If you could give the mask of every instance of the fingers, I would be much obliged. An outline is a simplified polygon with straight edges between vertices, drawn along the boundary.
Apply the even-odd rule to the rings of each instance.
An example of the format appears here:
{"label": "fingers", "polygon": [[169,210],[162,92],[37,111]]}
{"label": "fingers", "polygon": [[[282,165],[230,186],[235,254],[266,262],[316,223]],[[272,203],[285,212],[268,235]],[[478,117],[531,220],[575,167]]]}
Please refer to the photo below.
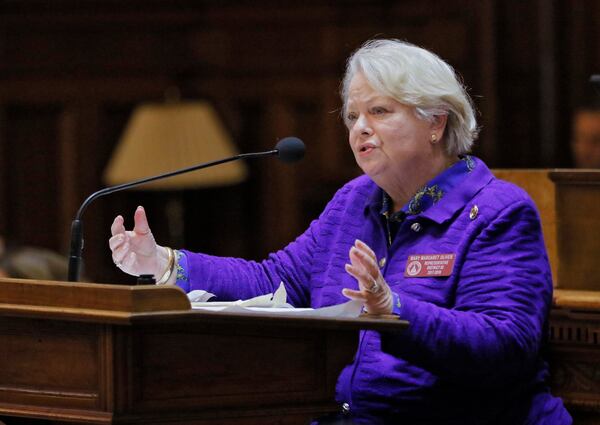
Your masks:
{"label": "fingers", "polygon": [[364,268],[355,266],[350,264],[346,264],[345,267],[346,272],[356,278],[359,284],[359,288],[362,290],[368,290],[373,283],[373,279]]}
{"label": "fingers", "polygon": [[350,250],[349,255],[351,263],[345,266],[347,272],[357,279],[361,290],[369,292],[376,292],[378,285],[378,281],[382,279],[375,255],[371,249],[365,244],[357,240],[355,244]]}
{"label": "fingers", "polygon": [[360,240],[356,240],[355,244],[351,248],[349,252],[350,264],[345,264],[345,270],[358,281],[359,290],[344,288],[341,293],[348,298],[362,302],[366,311],[377,314],[388,313],[392,312],[392,301],[391,290],[385,281],[382,275],[377,262],[377,258],[373,250]]}
{"label": "fingers", "polygon": [[376,255],[375,253],[370,247],[360,240],[356,239],[355,244],[356,248],[363,252],[373,259],[375,262],[376,260]]}
{"label": "fingers", "polygon": [[345,288],[343,289],[342,290],[342,294],[348,298],[354,300],[358,300],[364,302],[368,301],[366,296],[362,291],[358,291],[346,288]]}
{"label": "fingers", "polygon": [[357,279],[360,290],[368,292],[376,292],[377,288],[379,287],[377,282],[383,279],[378,268],[376,258],[372,250],[363,243],[359,241],[350,249],[349,255],[351,264],[346,264],[345,268],[347,272]]}
{"label": "fingers", "polygon": [[351,249],[349,254],[351,262],[355,266],[359,265],[365,269],[373,278],[377,278],[380,273],[376,257],[372,250],[363,243],[358,240],[355,245]]}
{"label": "fingers", "polygon": [[144,208],[139,205],[134,214],[134,221],[135,223],[133,231],[139,235],[145,235],[151,233],[145,212]]}
{"label": "fingers", "polygon": [[124,221],[123,217],[119,214],[114,220],[111,226],[111,233],[113,236],[125,232]]}

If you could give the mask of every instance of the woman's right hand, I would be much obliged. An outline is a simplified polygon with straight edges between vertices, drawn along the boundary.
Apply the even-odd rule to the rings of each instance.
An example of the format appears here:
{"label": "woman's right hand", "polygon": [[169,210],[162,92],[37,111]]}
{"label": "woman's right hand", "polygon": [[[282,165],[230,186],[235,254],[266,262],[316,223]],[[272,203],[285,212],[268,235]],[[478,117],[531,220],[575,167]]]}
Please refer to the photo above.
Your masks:
{"label": "woman's right hand", "polygon": [[168,253],[167,248],[157,245],[148,224],[147,218],[143,207],[139,206],[136,210],[134,216],[134,229],[129,231],[125,229],[124,222],[124,218],[120,215],[115,218],[111,227],[111,232],[112,236],[109,241],[109,246],[112,252],[112,258],[115,265],[124,272],[133,275],[138,276],[141,274],[153,274],[158,281],[168,266]]}

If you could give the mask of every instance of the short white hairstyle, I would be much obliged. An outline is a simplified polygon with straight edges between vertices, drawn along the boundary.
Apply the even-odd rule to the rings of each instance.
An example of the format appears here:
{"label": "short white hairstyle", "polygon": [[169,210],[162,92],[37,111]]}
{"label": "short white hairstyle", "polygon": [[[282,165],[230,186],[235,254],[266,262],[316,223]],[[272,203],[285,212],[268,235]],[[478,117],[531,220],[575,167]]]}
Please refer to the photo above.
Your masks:
{"label": "short white hairstyle", "polygon": [[350,84],[356,73],[361,73],[366,79],[374,90],[392,98],[405,105],[414,107],[417,117],[431,122],[439,115],[448,115],[444,138],[448,155],[456,156],[468,153],[478,135],[478,130],[472,102],[459,78],[451,66],[433,53],[410,43],[393,39],[369,40],[349,57],[340,93],[343,101],[343,115],[346,111]]}

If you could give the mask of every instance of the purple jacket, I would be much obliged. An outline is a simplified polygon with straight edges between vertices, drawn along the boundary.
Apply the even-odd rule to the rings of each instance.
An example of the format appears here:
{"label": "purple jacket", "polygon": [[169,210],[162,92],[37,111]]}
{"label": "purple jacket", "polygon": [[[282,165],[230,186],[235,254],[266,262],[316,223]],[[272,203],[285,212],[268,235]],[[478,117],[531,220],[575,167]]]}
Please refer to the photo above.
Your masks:
{"label": "purple jacket", "polygon": [[[274,291],[281,280],[285,283],[289,301],[296,306],[324,307],[348,301],[341,293],[342,287],[357,288],[357,283],[343,268],[355,239],[361,239],[373,249],[381,261],[383,277],[402,302],[397,312],[411,324],[407,331],[385,334],[374,331],[362,331],[355,361],[343,370],[337,384],[337,400],[348,405],[353,415],[370,423],[443,424],[547,424],[560,425],[573,423],[560,400],[551,396],[547,388],[548,368],[540,356],[552,294],[551,275],[536,207],[525,192],[513,185],[495,178],[481,160],[471,157],[474,165],[460,183],[421,213],[409,215],[398,225],[391,244],[381,212],[383,193],[368,176],[361,176],[340,189],[317,220],[296,240],[261,263],[186,252],[189,290],[201,288],[217,294],[220,299],[247,298]],[[454,264],[447,277],[408,277],[407,260],[410,255],[454,254]]]}

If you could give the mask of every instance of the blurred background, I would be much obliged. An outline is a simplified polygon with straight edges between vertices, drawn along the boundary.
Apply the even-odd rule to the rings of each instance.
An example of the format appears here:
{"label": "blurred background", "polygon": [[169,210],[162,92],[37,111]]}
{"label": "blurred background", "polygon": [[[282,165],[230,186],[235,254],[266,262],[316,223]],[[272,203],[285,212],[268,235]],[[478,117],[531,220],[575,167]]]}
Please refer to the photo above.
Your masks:
{"label": "blurred background", "polygon": [[[130,283],[134,280],[114,269],[107,245],[112,219],[122,213],[130,225],[136,205],[145,205],[158,243],[221,255],[261,259],[269,252],[282,247],[300,234],[342,184],[360,173],[347,146],[346,132],[339,117],[339,83],[347,56],[368,38],[380,37],[405,39],[436,52],[458,70],[475,101],[482,130],[474,152],[492,167],[572,167],[569,145],[572,113],[594,95],[588,77],[600,71],[600,3],[596,0],[427,0],[383,1],[355,0],[286,2],[282,1],[80,0],[0,0],[0,233],[7,241],[52,249],[67,254],[70,223],[83,199],[106,184],[103,175],[137,106],[169,101],[169,93],[178,92],[181,101],[204,101],[212,106],[238,152],[269,150],[280,138],[295,134],[308,145],[305,160],[290,167],[270,158],[247,162],[246,179],[236,184],[129,191],[101,198],[89,207],[84,217],[86,279],[99,282]],[[213,152],[201,134],[192,134],[200,151]],[[207,159],[188,155],[186,166]],[[164,144],[173,143],[167,133]]]}

